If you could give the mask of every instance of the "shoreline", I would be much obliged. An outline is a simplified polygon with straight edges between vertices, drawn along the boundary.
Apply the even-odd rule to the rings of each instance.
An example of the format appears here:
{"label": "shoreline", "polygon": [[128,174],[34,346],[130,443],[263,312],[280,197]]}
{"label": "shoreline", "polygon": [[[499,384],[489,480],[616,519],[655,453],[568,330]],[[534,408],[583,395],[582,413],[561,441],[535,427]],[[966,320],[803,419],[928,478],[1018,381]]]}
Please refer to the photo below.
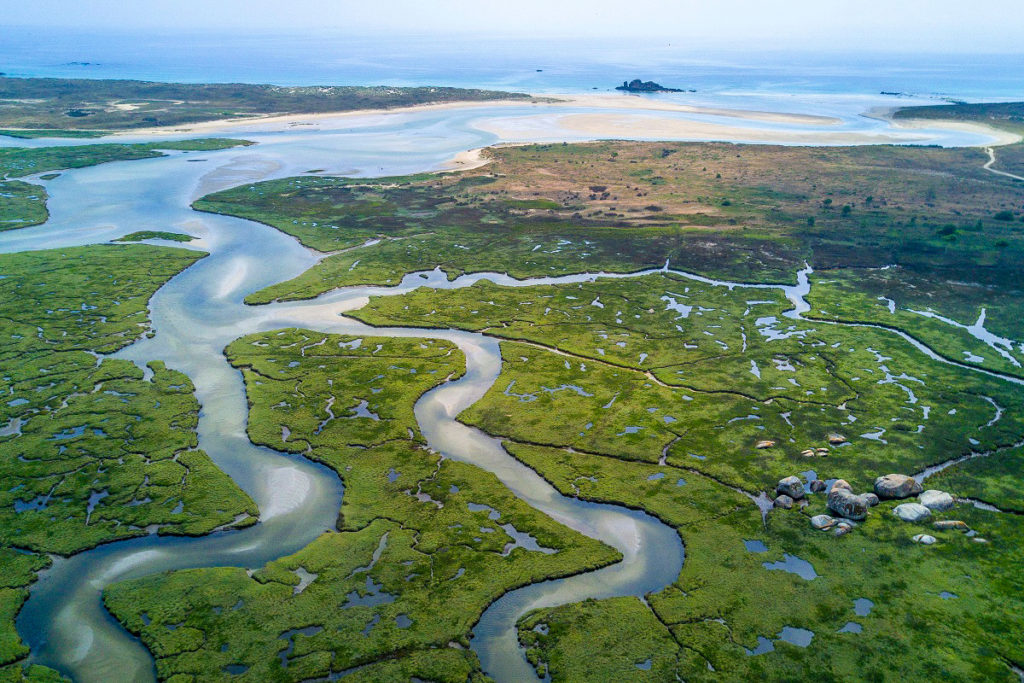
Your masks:
{"label": "shoreline", "polygon": [[841,120],[828,116],[698,106],[665,101],[631,94],[614,95],[606,94],[540,94],[532,93],[529,100],[497,100],[431,103],[403,107],[300,114],[273,114],[212,120],[173,126],[162,126],[116,131],[108,137],[154,136],[227,132],[248,126],[270,127],[267,131],[279,132],[335,120],[339,121],[364,116],[400,115],[407,113],[469,109],[489,107],[540,106],[565,108],[578,107],[615,110],[682,113],[722,117],[781,124],[835,126],[841,125]]}
{"label": "shoreline", "polygon": [[523,142],[530,140],[555,141],[583,139],[611,139],[686,140],[698,142],[740,141],[749,144],[785,144],[830,145],[922,143],[929,139],[924,136],[906,138],[884,132],[795,130],[783,130],[745,127],[737,123],[716,123],[664,117],[638,113],[553,113],[473,121],[474,127],[507,140]]}
{"label": "shoreline", "polygon": [[1003,146],[1024,141],[1024,136],[998,128],[987,123],[946,119],[928,119],[914,118],[897,120],[892,115],[905,107],[899,106],[889,106],[887,107],[874,107],[861,114],[865,117],[886,122],[894,128],[909,130],[914,130],[931,127],[966,132],[980,133],[992,136],[996,140],[985,145],[977,145],[978,148]]}
{"label": "shoreline", "polygon": [[[328,124],[338,124],[362,117],[398,116],[430,111],[466,110],[502,107],[540,107],[543,112],[473,121],[472,126],[513,143],[584,138],[589,139],[632,137],[647,139],[686,139],[701,142],[739,140],[748,144],[850,145],[857,144],[927,144],[928,138],[915,132],[928,128],[984,135],[993,139],[972,147],[1001,146],[1021,142],[1022,136],[979,122],[932,119],[894,119],[891,114],[900,107],[875,107],[861,114],[866,118],[886,122],[889,131],[799,130],[781,130],[743,125],[743,121],[794,126],[839,127],[844,121],[831,116],[697,106],[634,94],[582,93],[532,94],[528,100],[497,100],[429,103],[403,107],[303,114],[272,114],[229,119],[219,119],[175,126],[143,128],[113,132],[108,138],[140,137],[155,138],[174,136],[287,132]],[[469,150],[446,163],[444,170],[477,168],[487,162],[469,154]],[[723,118],[720,122],[660,116],[660,113],[690,114]],[[597,112],[567,112],[571,107],[604,110]]]}
{"label": "shoreline", "polygon": [[476,169],[491,163],[492,159],[483,157],[483,152],[487,147],[479,147],[456,153],[453,157],[442,163],[435,171],[439,172],[464,171]]}
{"label": "shoreline", "polygon": [[[578,106],[599,108],[673,112],[741,119],[764,122],[803,125],[841,125],[842,120],[836,117],[808,114],[700,106],[674,102],[648,97],[644,95],[623,93],[618,95],[602,93],[565,94],[559,93],[544,96],[558,99],[550,106]],[[543,96],[534,94],[533,98],[538,99]]]}
{"label": "shoreline", "polygon": [[927,128],[937,128],[965,132],[981,133],[992,136],[996,139],[990,143],[974,146],[978,148],[1004,146],[1019,143],[1024,139],[1021,135],[997,128],[988,124],[977,122],[958,121],[945,119],[887,119],[894,128],[909,130],[915,130]]}
{"label": "shoreline", "polygon": [[435,111],[502,106],[518,106],[544,104],[535,98],[527,100],[494,100],[430,103],[402,107],[299,114],[270,114],[237,118],[218,119],[174,126],[161,126],[117,131],[108,137],[144,137],[170,135],[199,134],[215,132],[228,132],[243,126],[269,126],[268,130],[261,130],[256,132],[281,132],[329,121],[369,116],[397,115],[427,111]]}

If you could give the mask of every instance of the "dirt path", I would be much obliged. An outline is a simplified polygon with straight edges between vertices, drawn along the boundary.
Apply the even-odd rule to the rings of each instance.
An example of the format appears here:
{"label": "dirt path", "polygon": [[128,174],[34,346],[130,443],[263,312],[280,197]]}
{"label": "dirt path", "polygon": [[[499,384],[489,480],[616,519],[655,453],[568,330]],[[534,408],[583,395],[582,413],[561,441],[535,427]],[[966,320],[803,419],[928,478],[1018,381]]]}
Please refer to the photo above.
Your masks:
{"label": "dirt path", "polygon": [[989,161],[982,166],[987,171],[1019,181],[1024,181],[1024,176],[1017,175],[1007,172],[991,168],[996,160],[993,147],[986,147],[985,149],[989,156]]}

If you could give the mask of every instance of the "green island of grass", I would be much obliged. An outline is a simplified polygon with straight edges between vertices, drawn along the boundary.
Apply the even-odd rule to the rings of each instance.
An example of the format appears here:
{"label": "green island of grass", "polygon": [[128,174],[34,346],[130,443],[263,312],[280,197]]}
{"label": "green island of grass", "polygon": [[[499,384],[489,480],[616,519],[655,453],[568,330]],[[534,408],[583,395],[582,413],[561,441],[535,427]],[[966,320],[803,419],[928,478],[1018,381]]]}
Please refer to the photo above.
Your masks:
{"label": "green island of grass", "polygon": [[897,109],[891,116],[895,119],[949,120],[982,123],[1024,135],[1024,102],[969,103],[959,102],[950,104],[938,105],[905,107]]}
{"label": "green island of grass", "polygon": [[138,242],[146,240],[156,239],[180,242],[188,242],[196,239],[194,236],[186,234],[166,231],[136,231],[115,240],[117,242]]}
{"label": "green island of grass", "polygon": [[128,144],[105,143],[101,144],[29,148],[0,148],[0,178],[17,178],[43,172],[86,167],[114,161],[133,160],[166,156],[163,150],[184,151],[213,151],[254,144],[248,141],[219,138],[204,138],[191,140]]}
{"label": "green island of grass", "polygon": [[[147,301],[162,284],[203,256],[200,252],[144,245],[83,247],[0,255],[0,298],[5,302],[0,337],[0,477],[5,483],[0,495],[0,555],[5,571],[0,593],[0,678],[19,680],[27,650],[16,634],[13,621],[38,570],[50,565],[48,554],[68,555],[107,542],[151,533],[199,535],[224,525],[246,526],[257,521],[255,504],[195,446],[199,405],[188,377],[157,362],[150,363],[150,379],[132,362],[102,357],[127,345],[149,331]],[[50,674],[33,666],[24,674],[34,679]]]}
{"label": "green island of grass", "polygon": [[0,129],[0,136],[24,139],[53,138],[68,138],[81,139],[103,137],[112,131],[104,131],[57,129],[27,129]]}
{"label": "green island of grass", "polygon": [[105,604],[155,654],[159,677],[191,676],[208,681],[232,672],[241,680],[306,680],[356,668],[346,680],[407,680],[411,677],[441,681],[483,680],[477,658],[468,647],[469,632],[486,606],[512,588],[609,564],[618,558],[614,550],[568,529],[520,501],[492,475],[472,465],[446,460],[426,448],[412,411],[420,394],[465,371],[464,356],[449,342],[420,339],[356,338],[289,329],[242,337],[225,350],[230,362],[243,371],[250,406],[249,437],[257,444],[301,454],[330,466],[343,478],[346,487],[337,532],[327,533],[294,555],[279,559],[250,574],[236,568],[184,570],[117,584],[105,590]]}
{"label": "green island of grass", "polygon": [[11,230],[41,224],[47,221],[49,215],[46,204],[48,198],[46,190],[42,186],[17,180],[0,181],[0,231]]}

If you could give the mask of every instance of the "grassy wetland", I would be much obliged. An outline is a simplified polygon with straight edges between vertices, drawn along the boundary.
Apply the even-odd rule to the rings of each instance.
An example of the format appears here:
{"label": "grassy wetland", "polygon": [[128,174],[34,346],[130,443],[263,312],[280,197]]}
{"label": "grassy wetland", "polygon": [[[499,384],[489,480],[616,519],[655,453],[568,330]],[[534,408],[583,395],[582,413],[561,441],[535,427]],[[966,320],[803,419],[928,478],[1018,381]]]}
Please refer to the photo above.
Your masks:
{"label": "grassy wetland", "polygon": [[[890,515],[892,503],[883,504],[847,538],[811,530],[808,517],[827,512],[819,495],[803,511],[773,511],[762,525],[760,513],[736,488],[755,496],[786,474],[804,472],[803,479],[845,477],[862,491],[880,471],[917,471],[957,453],[984,452],[1020,438],[1020,388],[927,360],[889,332],[804,323],[786,326],[789,340],[769,339],[755,324],[786,306],[758,292],[759,303],[750,303],[750,290],[709,289],[659,275],[638,280],[507,290],[487,285],[432,295],[433,316],[418,307],[426,293],[374,300],[356,315],[374,324],[405,316],[430,320],[443,311],[444,323],[522,340],[503,344],[505,370],[492,390],[460,419],[507,438],[508,450],[568,495],[643,508],[679,529],[689,554],[677,584],[641,602],[591,602],[533,613],[522,622],[521,636],[538,668],[560,681],[629,675],[658,681],[677,673],[685,678],[765,676],[773,680],[824,672],[840,681],[867,671],[870,679],[887,680],[892,662],[923,677],[942,671],[975,680],[1013,677],[999,656],[1015,661],[1020,655],[1011,637],[994,644],[985,630],[996,624],[1007,633],[1020,632],[1019,618],[986,588],[969,598],[963,591],[981,578],[986,586],[1019,583],[1010,567],[1020,550],[1019,492],[1013,483],[1020,466],[1010,453],[978,458],[948,469],[927,483],[1002,506],[1008,512],[982,511],[964,503],[940,516],[964,521],[990,542],[978,544],[959,531],[942,533],[940,554],[911,542],[912,533],[932,531],[930,523],[910,528]],[[790,628],[815,633],[809,649],[778,639]],[[763,568],[796,557],[795,569],[813,568],[811,578]],[[858,616],[854,605],[871,599],[875,611]],[[983,603],[987,619],[962,625]],[[763,637],[775,650],[748,657],[745,651],[757,651]],[[1008,407],[996,411],[985,392],[994,392]],[[682,328],[668,340],[655,335],[674,324]],[[837,431],[847,436],[834,448],[826,438]],[[808,458],[803,450],[824,447],[827,454]],[[1001,655],[963,656],[990,647]],[[1015,414],[986,440],[977,438]],[[769,449],[755,448],[765,438],[779,442]],[[692,308],[685,317],[677,310],[680,303]],[[676,301],[658,298],[666,290]]]}
{"label": "grassy wetland", "polygon": [[451,276],[487,269],[520,278],[600,270],[624,272],[663,265],[668,258],[675,268],[744,281],[786,282],[805,260],[821,271],[836,268],[877,268],[895,264],[909,276],[926,278],[939,290],[948,279],[1011,292],[1020,288],[1012,266],[1024,256],[1024,191],[1020,183],[981,168],[988,158],[984,150],[880,146],[842,148],[747,146],[719,143],[664,143],[604,142],[572,145],[532,145],[486,149],[489,165],[466,173],[374,179],[302,177],[253,184],[210,195],[194,203],[201,210],[236,215],[273,225],[322,253],[349,249],[371,239],[383,240],[372,247],[333,254],[302,276],[250,295],[249,303],[311,297],[341,285],[397,283],[405,273],[439,267]]}
{"label": "grassy wetland", "polygon": [[[469,287],[374,298],[351,316],[372,324],[464,329],[503,339],[499,381],[459,419],[505,439],[507,450],[569,496],[644,509],[678,530],[688,552],[678,581],[645,599],[594,600],[532,612],[520,621],[520,639],[537,670],[555,680],[752,678],[783,679],[822,674],[830,680],[947,676],[964,680],[1014,680],[1021,661],[1020,579],[1014,569],[1022,550],[1019,444],[1024,428],[1020,365],[1019,284],[1013,265],[1023,246],[1021,185],[982,168],[988,157],[983,150],[923,148],[796,148],[618,142],[574,145],[537,145],[486,150],[491,164],[467,173],[377,179],[293,178],[238,188],[202,198],[195,208],[259,220],[331,255],[302,276],[248,296],[250,304],[314,296],[342,285],[397,284],[406,273],[440,267],[452,279],[464,273],[493,270],[520,278],[603,271],[627,272],[664,266],[744,283],[791,283],[804,261],[813,265],[805,315],[795,317],[784,291],[709,284],[670,270],[633,278],[509,288],[483,281]],[[814,530],[809,518],[827,512],[824,493],[806,494],[807,505],[761,513],[753,500],[790,474],[804,481],[845,478],[856,491],[870,491],[875,477],[892,472],[918,473],[925,487],[949,491],[957,503],[921,522],[905,522],[892,513],[899,501],[884,501],[846,534]],[[997,149],[997,158],[1014,159],[1017,147]],[[913,541],[920,534],[937,536],[933,546]]]}
{"label": "grassy wetland", "polygon": [[3,588],[2,660],[4,676],[20,676],[18,662],[28,653],[14,632],[13,620],[37,571],[49,565],[49,554],[68,555],[106,542],[153,533],[198,535],[225,525],[247,525],[256,521],[256,506],[197,448],[196,425],[199,409],[189,378],[155,361],[146,372],[130,362],[102,357],[135,341],[149,331],[147,302],[159,286],[204,255],[198,252],[149,246],[96,246],[0,255],[0,294],[5,302],[0,345],[0,378],[4,399],[0,404],[0,468],[5,486],[0,495],[0,548],[7,571]]}
{"label": "grassy wetland", "polygon": [[449,342],[421,339],[355,338],[294,329],[244,336],[225,350],[230,362],[243,371],[250,406],[249,437],[258,444],[306,455],[333,468],[347,487],[337,527],[301,551],[252,572],[234,568],[181,571],[114,585],[105,593],[106,606],[155,653],[160,678],[189,677],[207,681],[231,672],[240,680],[306,680],[356,668],[353,680],[388,680],[415,677],[444,681],[481,680],[479,663],[468,647],[469,631],[487,605],[513,587],[599,567],[617,560],[614,550],[571,531],[521,502],[488,471],[446,459],[426,448],[413,413],[413,403],[424,392],[465,371],[463,354]]}
{"label": "grassy wetland", "polygon": [[[799,473],[802,480],[845,478],[858,490],[870,490],[874,476],[891,471],[912,473],[960,454],[985,453],[1019,440],[1023,425],[1020,386],[930,360],[890,331],[790,321],[780,315],[789,303],[761,290],[713,288],[662,274],[645,278],[509,290],[483,284],[460,290],[375,299],[354,315],[374,324],[392,324],[405,318],[474,329],[516,341],[503,343],[504,372],[487,395],[459,418],[506,439],[507,449],[567,495],[642,508],[677,528],[687,547],[687,561],[675,585],[640,602],[591,602],[533,613],[523,620],[520,634],[540,672],[558,681],[629,675],[663,681],[667,676],[783,679],[822,673],[840,681],[865,672],[870,679],[887,680],[892,665],[925,677],[944,671],[965,679],[1014,678],[1002,658],[1019,662],[1020,652],[1013,638],[991,640],[988,628],[1016,634],[1022,627],[1010,594],[990,594],[995,585],[1020,585],[1011,568],[1021,548],[1020,498],[1012,483],[1013,453],[999,453],[951,467],[926,484],[1006,506],[1006,512],[977,510],[965,502],[935,517],[961,520],[989,542],[980,544],[959,531],[941,533],[941,548],[912,543],[913,534],[935,532],[930,523],[907,525],[890,514],[895,502],[886,502],[842,539],[810,528],[809,517],[826,512],[822,494],[800,511],[776,509],[764,521],[749,497],[773,490],[780,477]],[[624,639],[619,625],[597,628],[620,610],[642,637]],[[810,648],[780,640],[791,628],[814,634]],[[870,599],[877,608],[860,621],[853,607],[858,599]],[[764,568],[777,562],[810,574],[798,575]],[[987,617],[963,624],[979,608]],[[756,653],[765,638],[774,651]]]}
{"label": "grassy wetland", "polygon": [[[381,178],[299,177],[246,185],[203,197],[194,208],[263,222],[328,255],[302,275],[248,295],[248,304],[312,298],[342,286],[398,284],[407,273],[440,268],[449,278],[488,270],[521,278],[604,271],[634,276],[503,286],[489,282],[376,297],[347,315],[373,326],[464,330],[501,341],[498,380],[457,419],[502,440],[507,451],[566,496],[645,511],[675,530],[687,550],[682,570],[664,590],[532,610],[518,620],[518,639],[537,674],[555,681],[717,679],[1015,680],[1024,661],[1023,500],[1019,491],[1024,408],[1018,264],[1024,253],[1022,184],[988,170],[983,150],[900,147],[828,148],[669,143],[601,143],[490,148],[487,166],[468,172]],[[488,680],[469,637],[487,607],[514,588],[614,564],[620,553],[527,505],[490,472],[432,451],[412,407],[427,392],[463,375],[468,363],[455,343],[425,337],[349,336],[291,328],[248,334],[227,346],[224,356],[244,376],[252,443],[322,462],[346,485],[335,527],[301,550],[259,566],[180,570],[119,582],[104,590],[104,606],[153,654],[161,680]],[[56,555],[142,533],[201,534],[228,523],[252,524],[259,511],[196,446],[197,404],[188,378],[156,361],[147,369],[103,356],[148,333],[147,300],[162,283],[203,256],[194,251],[136,243],[0,256],[5,308],[0,360],[9,398],[0,404],[5,480],[15,482],[0,507],[0,556],[12,570],[0,590],[4,677],[30,676],[12,621],[34,577]],[[855,493],[871,491],[876,477],[894,472],[911,475],[952,498],[914,522],[897,516],[902,501],[884,499],[858,520],[814,528],[811,519],[831,512],[818,482],[846,479]],[[75,167],[77,160],[44,150],[0,159],[9,178]],[[128,151],[88,145],[82,158],[157,154],[165,145]],[[800,492],[771,506],[779,480],[794,475]],[[177,232],[147,231],[126,239],[184,239]],[[994,152],[1011,163],[1020,146]]]}

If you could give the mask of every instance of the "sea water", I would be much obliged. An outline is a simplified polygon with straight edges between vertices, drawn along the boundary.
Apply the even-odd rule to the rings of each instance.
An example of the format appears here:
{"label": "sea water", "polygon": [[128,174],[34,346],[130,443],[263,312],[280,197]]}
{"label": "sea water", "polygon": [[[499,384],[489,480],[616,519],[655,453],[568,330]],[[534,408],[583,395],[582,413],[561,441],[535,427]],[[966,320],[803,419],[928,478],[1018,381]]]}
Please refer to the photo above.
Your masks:
{"label": "sea water", "polygon": [[[882,90],[930,99],[957,98],[970,100],[1019,99],[1024,96],[1024,55],[860,53],[781,51],[711,50],[663,39],[608,39],[584,41],[579,39],[466,37],[440,40],[435,36],[412,37],[331,32],[292,34],[231,33],[218,26],[206,33],[146,31],[129,32],[7,27],[0,43],[0,70],[13,77],[119,78],[181,82],[241,82],[286,85],[431,85],[503,89],[537,93],[610,91],[623,81],[635,78],[653,79],[667,86],[697,90],[686,98],[702,105],[708,99],[737,99],[736,106],[763,98],[784,99],[784,95],[879,96]],[[895,107],[904,98],[885,96]]]}

